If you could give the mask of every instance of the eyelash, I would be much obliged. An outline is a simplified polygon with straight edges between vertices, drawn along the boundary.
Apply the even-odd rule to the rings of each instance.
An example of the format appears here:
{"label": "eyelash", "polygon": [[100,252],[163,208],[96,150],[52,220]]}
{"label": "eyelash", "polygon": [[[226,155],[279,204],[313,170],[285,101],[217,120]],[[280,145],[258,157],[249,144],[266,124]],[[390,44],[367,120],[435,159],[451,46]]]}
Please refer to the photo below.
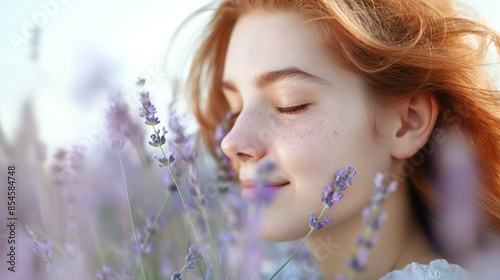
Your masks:
{"label": "eyelash", "polygon": [[275,109],[278,113],[285,114],[296,114],[300,113],[304,111],[308,108],[309,104],[304,104],[296,106],[283,108],[279,107],[275,107]]}
{"label": "eyelash", "polygon": [[[275,107],[274,109],[279,113],[284,114],[288,114],[292,115],[294,114],[298,114],[308,109],[309,104],[303,104],[297,106],[281,108],[283,107]],[[240,113],[241,112],[236,112],[238,113],[232,113],[230,121],[231,125],[234,125],[234,123],[238,117]]]}

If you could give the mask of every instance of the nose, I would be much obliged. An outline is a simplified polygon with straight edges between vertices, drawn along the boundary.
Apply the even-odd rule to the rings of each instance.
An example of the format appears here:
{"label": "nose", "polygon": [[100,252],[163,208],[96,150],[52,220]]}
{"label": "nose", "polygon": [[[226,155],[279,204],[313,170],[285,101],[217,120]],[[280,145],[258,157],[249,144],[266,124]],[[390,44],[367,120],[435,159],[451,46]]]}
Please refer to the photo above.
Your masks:
{"label": "nose", "polygon": [[264,156],[266,152],[266,148],[265,144],[259,136],[259,132],[263,129],[264,123],[256,112],[241,112],[232,128],[222,141],[221,146],[222,151],[233,161],[237,164],[250,161],[257,161]]}

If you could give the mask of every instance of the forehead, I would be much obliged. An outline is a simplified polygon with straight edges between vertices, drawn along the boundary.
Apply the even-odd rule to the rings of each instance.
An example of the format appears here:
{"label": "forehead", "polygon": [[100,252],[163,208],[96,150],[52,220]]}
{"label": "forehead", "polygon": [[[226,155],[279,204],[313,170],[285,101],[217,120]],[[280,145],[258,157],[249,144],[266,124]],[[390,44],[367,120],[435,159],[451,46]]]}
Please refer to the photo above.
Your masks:
{"label": "forehead", "polygon": [[224,68],[224,79],[232,79],[240,75],[257,75],[263,72],[292,67],[297,67],[313,74],[321,71],[322,65],[328,67],[324,61],[321,65],[317,64],[328,57],[315,38],[312,23],[305,23],[306,19],[298,14],[290,12],[273,13],[269,12],[252,12],[242,16],[235,25],[230,40]]}
{"label": "forehead", "polygon": [[235,25],[229,43],[224,67],[223,80],[239,87],[250,89],[255,87],[253,81],[264,73],[285,69],[296,68],[322,79],[332,86],[331,91],[345,91],[352,92],[356,89],[365,92],[365,85],[360,76],[340,65],[337,61],[336,53],[326,50],[321,44],[313,23],[308,23],[306,18],[296,13],[290,12],[252,12],[242,16]]}

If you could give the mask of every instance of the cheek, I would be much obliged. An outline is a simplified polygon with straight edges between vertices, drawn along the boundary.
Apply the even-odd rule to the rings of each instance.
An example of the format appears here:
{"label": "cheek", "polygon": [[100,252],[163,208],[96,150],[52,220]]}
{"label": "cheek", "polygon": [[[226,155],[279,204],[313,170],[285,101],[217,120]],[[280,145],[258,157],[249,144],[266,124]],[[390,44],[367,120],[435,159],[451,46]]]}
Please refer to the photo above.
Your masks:
{"label": "cheek", "polygon": [[[375,172],[385,164],[385,149],[377,143],[367,123],[361,119],[351,118],[347,120],[329,121],[325,118],[311,123],[310,121],[302,123],[298,122],[286,130],[279,133],[283,137],[275,139],[279,163],[297,184],[298,191],[305,192],[313,190],[321,195],[324,189],[333,179],[336,172],[340,169],[352,166],[365,174],[357,174],[358,178],[365,175],[371,176]],[[356,180],[362,181],[364,185],[370,185],[371,179],[369,180]]]}
{"label": "cheek", "polygon": [[286,136],[276,140],[278,141],[277,148],[281,158],[283,158],[284,164],[293,169],[293,173],[299,172],[299,174],[306,173],[319,173],[317,172],[328,173],[324,171],[331,170],[332,174],[336,172],[335,168],[340,168],[344,167],[344,163],[349,164],[347,155],[342,152],[349,150],[342,136],[342,127],[337,124],[323,120],[319,120],[312,123],[310,122],[299,123],[287,129]]}
{"label": "cheek", "polygon": [[300,196],[304,199],[314,198],[314,205],[320,206],[319,201],[326,186],[331,183],[335,173],[340,168],[346,168],[348,165],[346,156],[338,153],[343,149],[337,149],[336,144],[339,140],[339,133],[334,129],[334,125],[328,124],[323,121],[317,121],[314,126],[309,123],[298,123],[286,131],[286,136],[281,139],[277,139],[278,156],[279,164],[295,183],[296,190]]}

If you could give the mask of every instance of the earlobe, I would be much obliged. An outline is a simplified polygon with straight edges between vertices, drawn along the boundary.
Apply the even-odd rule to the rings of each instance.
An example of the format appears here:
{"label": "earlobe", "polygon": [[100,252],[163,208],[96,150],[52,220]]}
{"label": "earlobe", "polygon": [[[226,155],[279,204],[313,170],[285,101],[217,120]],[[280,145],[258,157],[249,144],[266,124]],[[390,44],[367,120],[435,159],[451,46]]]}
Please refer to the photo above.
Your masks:
{"label": "earlobe", "polygon": [[406,102],[400,105],[399,116],[399,126],[395,131],[392,142],[391,153],[394,158],[401,159],[405,159],[410,157],[417,153],[427,142],[435,126],[439,110],[436,98],[430,94],[416,94]]}

